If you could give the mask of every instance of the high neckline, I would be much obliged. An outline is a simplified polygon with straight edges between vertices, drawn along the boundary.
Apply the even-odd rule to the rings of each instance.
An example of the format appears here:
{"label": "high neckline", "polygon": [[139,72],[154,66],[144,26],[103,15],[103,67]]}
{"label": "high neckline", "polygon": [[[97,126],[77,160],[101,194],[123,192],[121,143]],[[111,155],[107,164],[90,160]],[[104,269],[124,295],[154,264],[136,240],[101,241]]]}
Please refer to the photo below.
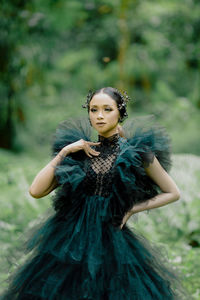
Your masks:
{"label": "high neckline", "polygon": [[105,137],[101,135],[98,135],[98,142],[101,142],[101,144],[106,145],[115,145],[118,141],[120,136],[119,133],[116,133],[108,137]]}

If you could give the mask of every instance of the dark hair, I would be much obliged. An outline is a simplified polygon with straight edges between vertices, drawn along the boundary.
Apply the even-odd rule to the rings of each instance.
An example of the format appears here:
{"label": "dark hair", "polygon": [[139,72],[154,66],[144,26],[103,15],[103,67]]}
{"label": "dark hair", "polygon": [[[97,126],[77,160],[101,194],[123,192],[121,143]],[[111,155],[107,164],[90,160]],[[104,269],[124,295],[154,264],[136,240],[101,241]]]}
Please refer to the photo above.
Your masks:
{"label": "dark hair", "polygon": [[126,105],[130,98],[129,97],[126,93],[127,92],[124,92],[124,96],[118,89],[111,87],[106,87],[93,91],[90,90],[87,96],[87,101],[85,105],[82,105],[83,109],[87,107],[89,114],[89,104],[91,100],[95,95],[103,92],[104,93],[110,96],[116,102],[120,115],[119,123],[120,121],[120,123],[124,121],[124,119],[128,117],[128,114],[126,109]]}

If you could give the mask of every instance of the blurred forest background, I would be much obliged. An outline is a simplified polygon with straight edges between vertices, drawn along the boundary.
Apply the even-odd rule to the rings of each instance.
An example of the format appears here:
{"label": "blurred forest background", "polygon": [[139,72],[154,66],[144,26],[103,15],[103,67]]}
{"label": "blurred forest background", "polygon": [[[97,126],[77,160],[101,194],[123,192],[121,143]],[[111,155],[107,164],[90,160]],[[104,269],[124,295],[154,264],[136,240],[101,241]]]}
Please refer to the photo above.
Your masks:
{"label": "blurred forest background", "polygon": [[135,222],[133,218],[128,221],[130,225],[136,227],[152,240],[164,244],[168,249],[171,263],[184,274],[184,284],[196,300],[200,298],[200,190],[199,186],[200,174],[200,64],[200,4],[199,0],[41,0],[2,0],[0,4],[0,165],[0,270],[1,290],[6,284],[7,270],[10,265],[13,270],[16,264],[15,255],[19,263],[23,258],[21,250],[17,251],[24,230],[31,227],[37,218],[42,216],[50,204],[51,194],[43,199],[34,199],[28,193],[28,189],[35,175],[50,161],[52,137],[59,123],[71,116],[86,116],[88,112],[80,106],[85,102],[88,90],[111,86],[126,90],[132,99],[128,106],[128,114],[133,117],[142,115],[153,114],[158,122],[165,126],[171,137],[174,165],[171,173],[181,190],[182,194],[181,200],[163,208],[152,210],[150,214],[140,213],[139,222]]}

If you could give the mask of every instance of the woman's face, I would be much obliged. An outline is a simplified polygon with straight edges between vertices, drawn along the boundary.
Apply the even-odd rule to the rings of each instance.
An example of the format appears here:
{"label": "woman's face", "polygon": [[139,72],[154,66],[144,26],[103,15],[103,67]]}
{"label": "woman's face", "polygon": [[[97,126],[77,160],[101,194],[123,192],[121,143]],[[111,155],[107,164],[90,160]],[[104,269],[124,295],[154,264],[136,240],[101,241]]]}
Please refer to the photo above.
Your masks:
{"label": "woman's face", "polygon": [[[95,95],[94,95],[90,102],[89,116],[92,126],[97,130],[99,134],[103,136],[108,137],[118,132],[117,128],[120,115],[116,102],[108,95],[104,93],[99,93]],[[105,124],[97,124],[101,122]]]}

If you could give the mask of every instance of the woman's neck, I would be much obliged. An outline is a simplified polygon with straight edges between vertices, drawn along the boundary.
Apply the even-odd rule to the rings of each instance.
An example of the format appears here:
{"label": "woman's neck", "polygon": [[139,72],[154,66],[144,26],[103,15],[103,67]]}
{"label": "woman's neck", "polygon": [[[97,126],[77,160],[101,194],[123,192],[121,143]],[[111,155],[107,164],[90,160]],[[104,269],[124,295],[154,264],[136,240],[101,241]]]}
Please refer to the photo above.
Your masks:
{"label": "woman's neck", "polygon": [[118,132],[116,133],[115,133],[107,137],[103,136],[99,134],[98,135],[98,142],[101,142],[103,144],[113,144],[118,142],[120,136]]}

